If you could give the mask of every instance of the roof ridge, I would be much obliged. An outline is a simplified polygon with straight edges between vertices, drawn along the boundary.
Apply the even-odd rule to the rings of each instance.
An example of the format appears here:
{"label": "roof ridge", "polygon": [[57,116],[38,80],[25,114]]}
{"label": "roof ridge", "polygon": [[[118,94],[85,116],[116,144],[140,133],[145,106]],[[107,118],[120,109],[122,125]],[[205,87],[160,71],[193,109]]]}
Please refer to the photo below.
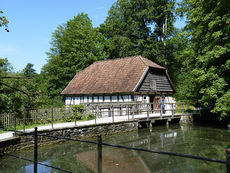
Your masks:
{"label": "roof ridge", "polygon": [[125,59],[134,58],[138,58],[143,56],[138,55],[136,56],[126,57],[122,58],[108,59],[95,61],[93,64],[96,63],[108,61],[112,61]]}
{"label": "roof ridge", "polygon": [[144,57],[140,56],[139,55],[139,60],[140,58],[142,62],[148,67],[150,66],[146,64],[142,58]]}

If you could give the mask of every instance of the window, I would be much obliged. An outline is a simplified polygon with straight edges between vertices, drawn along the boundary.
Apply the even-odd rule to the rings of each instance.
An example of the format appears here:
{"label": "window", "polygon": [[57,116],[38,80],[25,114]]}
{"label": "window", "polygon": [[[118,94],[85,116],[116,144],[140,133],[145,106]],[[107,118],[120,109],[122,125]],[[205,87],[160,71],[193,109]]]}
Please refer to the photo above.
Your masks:
{"label": "window", "polygon": [[89,96],[88,98],[88,102],[91,103],[92,101],[92,96]]}
{"label": "window", "polygon": [[87,103],[88,101],[88,97],[86,96],[84,96],[84,103]]}
{"label": "window", "polygon": [[119,96],[119,102],[123,102],[124,100],[122,96]]}
{"label": "window", "polygon": [[152,90],[156,90],[156,80],[150,80],[150,89]]}
{"label": "window", "polygon": [[112,102],[117,102],[118,100],[117,101],[117,96],[112,96]]}
{"label": "window", "polygon": [[99,102],[103,102],[103,96],[99,96]]}
{"label": "window", "polygon": [[94,96],[94,102],[98,102],[98,96]]}
{"label": "window", "polygon": [[110,102],[110,96],[104,96],[104,102]]}

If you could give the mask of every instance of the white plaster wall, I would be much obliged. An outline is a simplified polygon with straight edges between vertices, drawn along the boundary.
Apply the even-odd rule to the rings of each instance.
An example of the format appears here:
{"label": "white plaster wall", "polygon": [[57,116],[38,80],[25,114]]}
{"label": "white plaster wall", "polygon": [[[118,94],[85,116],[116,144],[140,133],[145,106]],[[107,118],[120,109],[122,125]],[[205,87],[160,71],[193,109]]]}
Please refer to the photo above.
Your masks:
{"label": "white plaster wall", "polygon": [[143,95],[143,98],[142,96],[143,103],[149,103],[150,102],[149,98],[150,99],[148,95]]}
{"label": "white plaster wall", "polygon": [[[171,97],[173,96],[168,96],[166,97],[165,98],[165,103],[176,103],[175,98]],[[175,106],[171,104],[165,104],[165,109],[175,109]]]}
{"label": "white plaster wall", "polygon": [[66,105],[69,105],[71,100],[71,97],[66,97],[65,102]]}
{"label": "white plaster wall", "polygon": [[134,97],[134,101],[141,102],[142,102],[143,99],[141,95],[135,95]]}
{"label": "white plaster wall", "polygon": [[75,104],[80,104],[80,97],[75,97]]}

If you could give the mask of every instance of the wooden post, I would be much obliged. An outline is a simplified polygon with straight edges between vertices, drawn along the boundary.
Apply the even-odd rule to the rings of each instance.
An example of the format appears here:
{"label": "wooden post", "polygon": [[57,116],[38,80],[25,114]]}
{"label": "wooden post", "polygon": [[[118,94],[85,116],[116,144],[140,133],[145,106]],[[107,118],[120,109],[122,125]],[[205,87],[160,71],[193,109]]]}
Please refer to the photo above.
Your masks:
{"label": "wooden post", "polygon": [[172,117],[174,117],[174,104],[172,102]]}
{"label": "wooden post", "polygon": [[111,117],[111,106],[109,106],[108,109],[108,116]]}
{"label": "wooden post", "polygon": [[128,119],[129,121],[129,104],[127,107]]}
{"label": "wooden post", "polygon": [[95,125],[97,122],[97,114],[95,114]]}
{"label": "wooden post", "polygon": [[184,104],[182,104],[182,114],[184,114]]}
{"label": "wooden post", "polygon": [[25,113],[26,115],[26,110],[24,110],[23,113],[23,130],[25,133],[25,127],[26,121],[25,117],[26,119]]}
{"label": "wooden post", "polygon": [[132,115],[132,119],[134,119],[134,106],[131,107]]}
{"label": "wooden post", "polygon": [[54,119],[53,110],[53,106],[51,109],[51,124],[53,130],[53,123]]}
{"label": "wooden post", "polygon": [[149,120],[149,105],[147,103],[147,120]]}
{"label": "wooden post", "polygon": [[14,115],[14,129],[16,135],[16,112]]}
{"label": "wooden post", "polygon": [[98,148],[97,146],[98,150],[98,173],[102,173],[102,139],[100,134],[98,137]]}
{"label": "wooden post", "polygon": [[114,107],[112,105],[112,122],[114,122]]}
{"label": "wooden post", "polygon": [[226,167],[227,171],[225,172],[230,173],[230,149],[226,149]]}
{"label": "wooden post", "polygon": [[34,173],[37,173],[37,163],[38,159],[37,161],[38,155],[38,146],[37,131],[37,127],[35,127],[34,136]]}
{"label": "wooden post", "polygon": [[121,104],[120,106],[120,116],[122,116],[122,108],[123,108]]}
{"label": "wooden post", "polygon": [[96,106],[96,115],[100,116],[99,115],[99,106]]}

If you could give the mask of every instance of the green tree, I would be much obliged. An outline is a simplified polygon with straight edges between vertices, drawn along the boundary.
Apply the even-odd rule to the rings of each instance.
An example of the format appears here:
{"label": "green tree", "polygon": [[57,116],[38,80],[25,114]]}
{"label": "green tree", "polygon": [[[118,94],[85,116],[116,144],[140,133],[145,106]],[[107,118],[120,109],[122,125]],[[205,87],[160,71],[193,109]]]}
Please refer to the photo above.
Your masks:
{"label": "green tree", "polygon": [[187,52],[190,52],[189,58],[186,65],[183,66],[185,75],[180,87],[182,88],[184,83],[186,85],[191,84],[185,96],[195,104],[207,109],[214,113],[219,114],[219,120],[227,120],[230,116],[230,74],[229,76],[230,68],[230,18],[230,1],[226,0],[184,0],[182,4],[182,9],[186,14],[188,21],[186,28],[190,42],[189,47],[186,48]]}
{"label": "green tree", "polygon": [[174,30],[173,23],[175,19],[174,13],[175,7],[175,0],[161,0],[157,1],[145,0],[119,0],[115,3],[114,3],[108,13],[108,17],[106,18],[105,23],[100,26],[100,31],[105,35],[106,39],[106,50],[109,54],[110,59],[116,58],[137,55],[142,55],[152,60],[156,61],[164,58],[164,49],[163,40],[164,36],[163,29],[163,25],[167,17],[167,37],[171,36]]}
{"label": "green tree", "polygon": [[40,84],[38,81],[39,77],[39,75],[35,74],[28,76],[31,78],[29,78],[22,73],[17,73],[13,72],[11,64],[9,63],[7,59],[1,59],[2,64],[0,66],[0,113],[7,112],[17,112],[19,116],[25,108],[36,108],[40,106],[41,104]]}
{"label": "green tree", "polygon": [[30,63],[29,62],[23,70],[23,74],[27,77],[32,77],[36,74],[35,70],[36,71],[33,67],[34,65]]}
{"label": "green tree", "polygon": [[7,20],[6,16],[4,16],[2,15],[3,11],[0,10],[0,27],[5,27],[5,29],[8,33],[10,31],[7,29],[9,21]]}
{"label": "green tree", "polygon": [[63,90],[76,73],[80,71],[88,66],[94,62],[106,58],[106,55],[104,51],[103,36],[99,33],[97,29],[93,28],[92,23],[87,14],[80,13],[76,16],[65,24],[58,26],[57,30],[53,33],[52,38],[50,51],[48,53],[48,62],[42,69],[42,74],[47,82],[47,86],[48,94],[52,99],[57,96],[60,96],[61,91]]}

